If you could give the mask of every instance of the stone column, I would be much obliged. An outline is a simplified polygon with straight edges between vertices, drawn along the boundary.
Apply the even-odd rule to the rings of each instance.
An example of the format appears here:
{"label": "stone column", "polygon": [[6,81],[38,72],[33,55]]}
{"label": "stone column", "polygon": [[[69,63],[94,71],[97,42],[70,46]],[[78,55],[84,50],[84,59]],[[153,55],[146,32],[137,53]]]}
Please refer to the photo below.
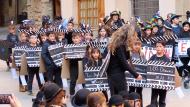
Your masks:
{"label": "stone column", "polygon": [[28,19],[33,19],[39,28],[41,26],[42,20],[42,16],[45,15],[49,15],[52,19],[53,17],[53,0],[27,0],[27,5]]}

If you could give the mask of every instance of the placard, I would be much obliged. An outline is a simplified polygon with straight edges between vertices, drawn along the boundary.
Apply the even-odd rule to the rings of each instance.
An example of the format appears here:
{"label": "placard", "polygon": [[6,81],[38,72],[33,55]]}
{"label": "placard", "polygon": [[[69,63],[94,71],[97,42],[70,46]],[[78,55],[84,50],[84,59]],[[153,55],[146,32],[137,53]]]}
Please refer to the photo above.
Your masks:
{"label": "placard", "polygon": [[62,65],[63,57],[64,49],[64,45],[61,43],[57,43],[59,44],[51,45],[49,46],[48,49],[52,59],[53,59],[53,61],[57,66],[61,66]]}
{"label": "placard", "polygon": [[178,53],[179,57],[188,57],[187,53],[187,49],[190,48],[190,39],[187,39],[183,38],[185,39],[180,38],[178,41]]}
{"label": "placard", "polygon": [[147,62],[138,60],[134,60],[132,61],[135,67],[135,69],[138,73],[142,75],[143,79],[141,80],[136,80],[127,70],[126,73],[127,85],[130,86],[139,87],[152,88],[168,90],[174,90],[175,88],[175,69],[174,64],[169,62],[153,61],[149,61]]}
{"label": "placard", "polygon": [[14,50],[13,56],[15,61],[16,66],[19,67],[21,66],[21,57],[24,53],[24,51],[26,48],[26,46],[16,46],[16,48],[15,46],[13,50]]}
{"label": "placard", "polygon": [[40,47],[27,47],[25,51],[26,53],[26,57],[28,66],[31,67],[39,67],[40,65],[40,60],[41,52],[42,48]]}
{"label": "placard", "polygon": [[[146,60],[149,60],[152,55],[156,54],[156,48],[152,46],[150,46],[146,45],[148,46],[143,46],[142,49],[142,51],[145,56]],[[166,45],[165,48],[165,54],[171,61],[173,50],[173,46],[171,45]]]}
{"label": "placard", "polygon": [[135,69],[135,71],[143,77],[142,80],[137,80],[134,78],[135,77],[131,75],[129,71],[126,71],[125,74],[127,78],[125,79],[127,79],[127,83],[129,86],[140,87],[146,87],[146,82],[147,76],[146,78],[147,74],[146,70],[147,68],[147,61],[137,60],[132,60],[133,65]]}
{"label": "placard", "polygon": [[105,59],[100,67],[89,67],[85,69],[84,74],[86,83],[85,84],[85,88],[86,88],[92,91],[98,91],[109,90],[108,82],[107,77],[107,75],[105,71],[106,71],[109,64],[110,56],[110,54],[108,53]]}
{"label": "placard", "polygon": [[64,52],[63,53],[65,54],[65,58],[68,59],[80,59],[84,58],[86,51],[86,49],[87,45],[85,44],[67,44],[69,45],[65,45],[64,48]]}

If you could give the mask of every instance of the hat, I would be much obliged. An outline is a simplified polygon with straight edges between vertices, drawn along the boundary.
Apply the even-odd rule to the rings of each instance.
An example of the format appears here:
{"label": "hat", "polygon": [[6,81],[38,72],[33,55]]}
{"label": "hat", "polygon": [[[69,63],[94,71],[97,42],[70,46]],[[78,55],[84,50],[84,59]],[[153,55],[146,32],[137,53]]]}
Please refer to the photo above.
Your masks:
{"label": "hat", "polygon": [[180,15],[172,14],[171,17],[171,21],[176,18],[178,18],[182,16]]}
{"label": "hat", "polygon": [[58,86],[57,84],[53,83],[47,83],[45,84],[43,89],[46,102],[49,102],[54,99],[57,94],[63,90],[63,89]]}
{"label": "hat", "polygon": [[87,107],[87,103],[86,100],[87,102],[87,97],[91,92],[87,89],[81,89],[75,94],[76,95],[72,98],[71,103],[74,107]]}
{"label": "hat", "polygon": [[116,106],[124,103],[124,100],[121,95],[114,95],[110,98],[109,102],[109,106],[111,106],[116,105]]}
{"label": "hat", "polygon": [[135,100],[140,99],[140,95],[138,93],[134,92],[133,92],[129,94],[128,99],[129,100]]}
{"label": "hat", "polygon": [[119,11],[115,11],[117,10],[113,11],[110,13],[111,18],[113,15],[117,15],[120,16],[121,12]]}
{"label": "hat", "polygon": [[158,24],[154,23],[153,22],[152,27],[158,27]]}
{"label": "hat", "polygon": [[111,19],[110,16],[106,16],[106,18],[105,16],[103,20],[104,24],[108,24],[106,23]]}
{"label": "hat", "polygon": [[158,15],[154,15],[153,18],[157,19],[161,19],[163,22],[163,18],[162,17]]}
{"label": "hat", "polygon": [[145,24],[144,30],[151,29],[152,29],[152,26],[148,24],[146,26]]}
{"label": "hat", "polygon": [[183,22],[182,26],[184,27],[187,23],[190,27],[190,22],[186,21],[184,22]]}
{"label": "hat", "polygon": [[165,21],[163,26],[167,29],[172,30],[172,26],[169,22]]}

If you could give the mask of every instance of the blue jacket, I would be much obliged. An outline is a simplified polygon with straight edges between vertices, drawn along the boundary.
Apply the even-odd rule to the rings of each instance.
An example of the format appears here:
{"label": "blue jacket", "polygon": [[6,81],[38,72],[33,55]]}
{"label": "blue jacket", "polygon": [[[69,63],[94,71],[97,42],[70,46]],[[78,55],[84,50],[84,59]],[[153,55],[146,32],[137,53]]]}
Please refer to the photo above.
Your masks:
{"label": "blue jacket", "polygon": [[48,49],[49,46],[54,44],[57,42],[50,42],[48,39],[47,42],[46,40],[42,46],[42,50],[41,54],[42,58],[43,59],[47,69],[49,67],[55,66],[55,63],[53,61],[53,59],[52,59]]}
{"label": "blue jacket", "polygon": [[176,26],[172,26],[172,30],[174,33],[175,34],[176,34],[179,39],[180,34],[182,30],[182,27],[178,25]]}

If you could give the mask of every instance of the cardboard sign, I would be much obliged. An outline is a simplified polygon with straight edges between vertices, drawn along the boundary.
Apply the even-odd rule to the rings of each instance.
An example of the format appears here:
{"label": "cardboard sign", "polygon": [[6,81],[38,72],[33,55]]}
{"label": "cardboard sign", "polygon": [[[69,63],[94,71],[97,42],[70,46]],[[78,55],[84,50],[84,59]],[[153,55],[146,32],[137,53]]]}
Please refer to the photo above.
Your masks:
{"label": "cardboard sign", "polygon": [[[146,60],[149,60],[152,55],[156,54],[156,48],[151,46],[143,46],[142,49],[142,51],[145,56]],[[170,60],[172,58],[173,48],[174,47],[170,45],[166,45],[165,50],[165,54]]]}
{"label": "cardboard sign", "polygon": [[26,53],[26,57],[28,66],[31,67],[39,67],[40,66],[40,62],[41,50],[42,50],[41,47],[27,47],[25,51]]}
{"label": "cardboard sign", "polygon": [[17,67],[20,67],[21,65],[21,56],[23,55],[26,48],[26,46],[18,46],[14,47],[13,51],[14,49],[13,54],[14,60]]}
{"label": "cardboard sign", "polygon": [[110,55],[111,54],[108,54],[102,64],[101,67],[89,67],[84,70],[84,74],[86,83],[85,84],[85,88],[86,88],[92,91],[98,91],[109,90],[108,82],[107,77],[107,75],[105,71],[106,71],[109,63]]}
{"label": "cardboard sign", "polygon": [[64,47],[62,43],[57,43],[59,44],[51,45],[49,46],[48,49],[52,59],[53,59],[54,63],[58,66],[61,66],[63,59],[63,57]]}
{"label": "cardboard sign", "polygon": [[127,70],[126,73],[127,85],[130,86],[139,87],[152,88],[168,90],[174,90],[175,88],[175,72],[176,70],[173,63],[168,62],[154,61],[149,61],[147,62],[138,60],[134,60],[132,61],[135,67],[135,69],[138,73],[142,75],[143,79],[141,80],[136,80]]}
{"label": "cardboard sign", "polygon": [[64,46],[64,50],[65,58],[68,59],[79,59],[84,58],[86,51],[86,49],[87,45],[85,44],[69,44]]}
{"label": "cardboard sign", "polygon": [[178,55],[181,57],[188,57],[187,53],[187,49],[190,48],[190,39],[179,39],[178,42]]}
{"label": "cardboard sign", "polygon": [[133,65],[135,69],[138,74],[142,75],[143,79],[142,77],[142,80],[137,80],[134,78],[135,77],[131,75],[129,71],[125,71],[127,72],[125,74],[127,78],[125,79],[127,79],[127,83],[129,86],[142,87],[146,87],[146,83],[145,85],[147,77],[146,78],[147,71],[146,73],[147,66],[147,62],[146,61],[136,60],[132,60]]}
{"label": "cardboard sign", "polygon": [[98,48],[102,54],[103,52],[104,54],[104,51],[106,48],[108,44],[108,42],[103,42],[94,41],[86,43],[87,45],[93,48]]}

